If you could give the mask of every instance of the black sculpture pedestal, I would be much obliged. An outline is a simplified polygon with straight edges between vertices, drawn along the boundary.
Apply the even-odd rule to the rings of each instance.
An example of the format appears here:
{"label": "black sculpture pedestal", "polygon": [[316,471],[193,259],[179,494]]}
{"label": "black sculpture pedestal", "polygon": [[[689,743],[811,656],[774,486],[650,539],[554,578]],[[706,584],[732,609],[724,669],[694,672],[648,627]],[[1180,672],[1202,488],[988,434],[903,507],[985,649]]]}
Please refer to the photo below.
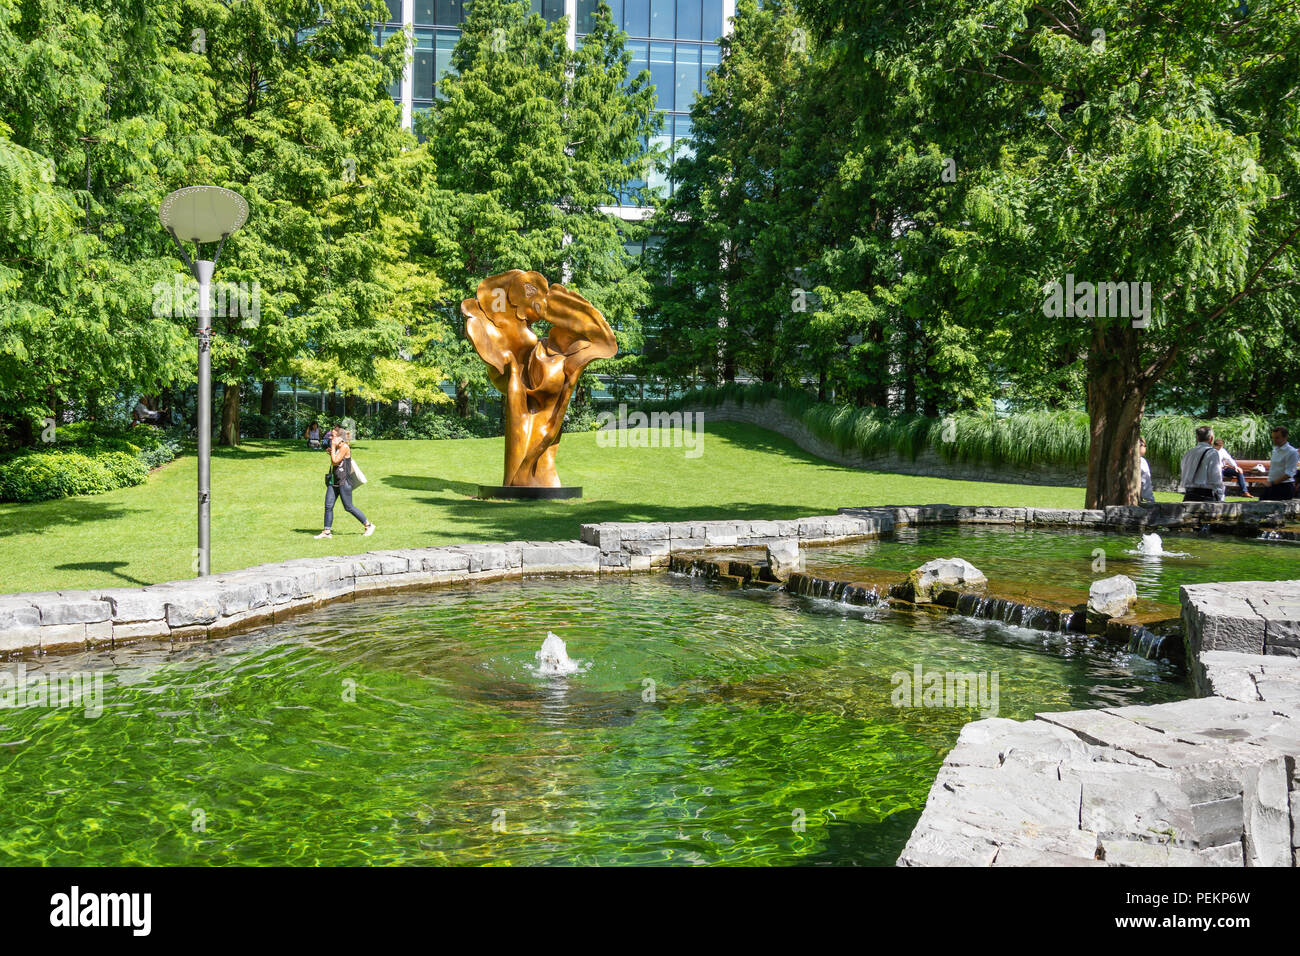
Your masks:
{"label": "black sculpture pedestal", "polygon": [[582,498],[582,486],[544,487],[520,486],[485,486],[479,485],[479,498],[484,499],[534,500],[548,500],[578,498]]}

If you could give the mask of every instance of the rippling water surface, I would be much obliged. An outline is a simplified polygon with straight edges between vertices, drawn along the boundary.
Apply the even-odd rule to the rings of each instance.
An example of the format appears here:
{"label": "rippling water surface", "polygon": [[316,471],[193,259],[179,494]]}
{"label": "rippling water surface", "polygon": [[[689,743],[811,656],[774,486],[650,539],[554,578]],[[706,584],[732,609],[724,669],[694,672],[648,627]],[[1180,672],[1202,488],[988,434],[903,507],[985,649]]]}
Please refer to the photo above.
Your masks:
{"label": "rippling water surface", "polygon": [[[915,669],[997,672],[1000,717],[1027,718],[1037,711],[1170,700],[1188,693],[1177,672],[1086,641],[961,619],[836,606],[771,592],[724,592],[673,575],[607,581],[543,579],[363,600],[322,610],[240,637],[164,651],[128,650],[27,664],[29,678],[50,669],[97,668],[104,676],[104,715],[94,719],[71,709],[0,709],[0,862],[86,864],[391,864],[395,863],[892,864],[917,818],[941,760],[975,710],[893,707],[894,675]],[[535,655],[548,630],[560,636],[583,671],[564,677],[537,676]]]}
{"label": "rippling water surface", "polygon": [[[1300,579],[1300,546],[1225,536],[1204,537],[1185,533],[1162,534],[1165,551],[1186,552],[1186,557],[1148,557],[1128,553],[1136,549],[1142,535],[1092,531],[1066,532],[1041,529],[1015,529],[1005,526],[973,526],[907,527],[888,537],[849,545],[813,548],[807,551],[807,567],[826,571],[860,565],[906,572],[935,557],[961,557],[976,565],[994,582],[1036,583],[1079,590],[1084,598],[1093,579],[1120,573],[1133,578],[1142,599],[1173,605],[1179,604],[1178,590],[1181,585],[1215,581]],[[1097,567],[1098,548],[1104,556],[1104,568]]]}

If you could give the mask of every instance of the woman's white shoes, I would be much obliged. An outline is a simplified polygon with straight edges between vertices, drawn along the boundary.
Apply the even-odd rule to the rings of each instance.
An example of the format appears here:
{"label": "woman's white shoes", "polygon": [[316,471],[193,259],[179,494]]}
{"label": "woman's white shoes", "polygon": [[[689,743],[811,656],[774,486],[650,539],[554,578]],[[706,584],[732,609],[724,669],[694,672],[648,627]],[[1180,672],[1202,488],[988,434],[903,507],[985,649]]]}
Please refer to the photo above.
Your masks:
{"label": "woman's white shoes", "polygon": [[363,532],[363,536],[370,536],[375,530],[375,526],[371,523],[367,523]]}
{"label": "woman's white shoes", "polygon": [[315,539],[332,538],[332,534],[331,530],[325,530],[320,533],[314,536]]}

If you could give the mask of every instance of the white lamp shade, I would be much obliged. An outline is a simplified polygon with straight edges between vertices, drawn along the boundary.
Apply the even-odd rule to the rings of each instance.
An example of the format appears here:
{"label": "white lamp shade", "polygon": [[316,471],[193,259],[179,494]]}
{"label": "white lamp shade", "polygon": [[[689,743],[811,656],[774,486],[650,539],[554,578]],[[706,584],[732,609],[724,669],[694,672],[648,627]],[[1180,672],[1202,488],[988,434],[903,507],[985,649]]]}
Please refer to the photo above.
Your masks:
{"label": "white lamp shade", "polygon": [[217,241],[239,229],[248,220],[248,203],[237,193],[217,186],[205,185],[186,187],[171,193],[165,197],[159,208],[159,218],[164,227],[172,229],[178,239],[204,243]]}

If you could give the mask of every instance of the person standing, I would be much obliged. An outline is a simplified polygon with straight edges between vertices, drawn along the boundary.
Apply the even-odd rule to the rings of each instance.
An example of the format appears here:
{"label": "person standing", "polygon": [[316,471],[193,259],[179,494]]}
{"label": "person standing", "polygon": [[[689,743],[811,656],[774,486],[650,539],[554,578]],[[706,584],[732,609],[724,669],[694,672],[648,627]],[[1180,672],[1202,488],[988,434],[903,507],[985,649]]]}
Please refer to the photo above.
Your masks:
{"label": "person standing", "polygon": [[1218,453],[1222,476],[1226,485],[1228,481],[1235,480],[1238,484],[1241,497],[1251,497],[1243,471],[1233,457],[1227,452],[1222,439],[1217,438],[1212,442]]}
{"label": "person standing", "polygon": [[332,537],[333,508],[336,499],[341,499],[345,510],[363,524],[363,536],[370,536],[376,528],[352,502],[353,476],[350,447],[343,429],[336,425],[331,429],[329,451],[332,464],[326,476],[326,493],[323,531],[314,537],[318,539]]}
{"label": "person standing", "polygon": [[1180,464],[1180,477],[1184,492],[1184,501],[1214,501],[1223,499],[1224,485],[1219,456],[1213,444],[1214,435],[1211,426],[1203,425],[1196,429],[1197,444],[1184,455]]}
{"label": "person standing", "polygon": [[1268,474],[1268,483],[1260,491],[1258,496],[1259,500],[1290,500],[1296,497],[1296,477],[1297,467],[1300,462],[1300,452],[1288,442],[1289,432],[1286,427],[1277,426],[1272,429],[1271,434],[1274,447],[1272,452]]}
{"label": "person standing", "polygon": [[1150,466],[1146,458],[1147,445],[1144,438],[1139,437],[1138,447],[1140,458],[1140,488],[1139,503],[1155,503]]}

